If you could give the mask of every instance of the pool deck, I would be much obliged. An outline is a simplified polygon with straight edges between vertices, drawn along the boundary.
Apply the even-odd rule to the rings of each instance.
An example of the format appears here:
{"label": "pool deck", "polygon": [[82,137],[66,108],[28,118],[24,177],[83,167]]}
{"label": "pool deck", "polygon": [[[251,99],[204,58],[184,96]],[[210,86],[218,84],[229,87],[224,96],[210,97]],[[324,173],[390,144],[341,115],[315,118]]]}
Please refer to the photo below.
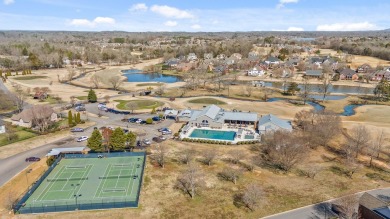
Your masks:
{"label": "pool deck", "polygon": [[[180,133],[180,139],[188,138],[191,139],[200,139],[205,140],[205,138],[196,138],[190,137],[190,136],[195,129],[205,130],[222,131],[232,131],[236,132],[236,135],[233,141],[228,140],[214,139],[209,138],[211,139],[209,140],[223,141],[230,142],[233,144],[237,144],[238,142],[242,142],[256,140],[260,140],[260,135],[252,128],[254,127],[236,127],[228,125],[224,125],[222,129],[215,129],[207,127],[192,127],[188,125],[184,126],[182,130],[186,130]],[[246,137],[248,135],[254,135],[254,139],[245,139],[245,135]],[[239,130],[242,130],[242,132],[239,136]]]}

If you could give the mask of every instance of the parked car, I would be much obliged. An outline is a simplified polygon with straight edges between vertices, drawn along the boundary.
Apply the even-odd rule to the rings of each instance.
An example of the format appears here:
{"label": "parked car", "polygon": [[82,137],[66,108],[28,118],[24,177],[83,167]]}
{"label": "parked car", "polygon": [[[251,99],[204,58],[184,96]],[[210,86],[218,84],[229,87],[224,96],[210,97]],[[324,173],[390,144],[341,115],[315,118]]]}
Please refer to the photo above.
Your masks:
{"label": "parked car", "polygon": [[82,112],[86,111],[85,107],[83,106],[78,106],[74,108],[76,109],[75,110],[78,112]]}
{"label": "parked car", "polygon": [[138,123],[138,124],[142,122],[144,120],[140,119],[138,119],[134,122],[137,123]]}
{"label": "parked car", "polygon": [[82,128],[75,128],[71,129],[71,132],[84,132],[84,129]]}
{"label": "parked car", "polygon": [[77,142],[80,142],[88,140],[88,137],[86,136],[82,136],[78,138],[77,137]]}
{"label": "parked car", "polygon": [[126,135],[129,131],[128,129],[123,129],[123,131]]}
{"label": "parked car", "polygon": [[161,135],[168,135],[173,133],[169,130],[164,130],[160,132],[163,134]]}
{"label": "parked car", "polygon": [[151,120],[156,121],[160,121],[161,120],[159,116],[156,116],[151,118],[153,119]]}
{"label": "parked car", "polygon": [[41,159],[37,157],[29,157],[24,160],[27,162],[34,162],[42,160]]}
{"label": "parked car", "polygon": [[160,140],[165,141],[167,138],[162,135],[157,138],[162,139]]}
{"label": "parked car", "polygon": [[165,127],[163,128],[159,128],[158,130],[159,132],[166,131],[171,131],[171,130]]}
{"label": "parked car", "polygon": [[144,139],[143,142],[145,145],[150,145],[151,143],[152,142],[148,139]]}
{"label": "parked car", "polygon": [[153,137],[152,140],[158,143],[162,142],[164,140],[162,140],[158,137]]}
{"label": "parked car", "polygon": [[128,122],[134,123],[139,119],[137,118],[131,118],[127,120],[129,121]]}
{"label": "parked car", "polygon": [[148,123],[144,120],[140,120],[142,121],[138,124],[145,124]]}

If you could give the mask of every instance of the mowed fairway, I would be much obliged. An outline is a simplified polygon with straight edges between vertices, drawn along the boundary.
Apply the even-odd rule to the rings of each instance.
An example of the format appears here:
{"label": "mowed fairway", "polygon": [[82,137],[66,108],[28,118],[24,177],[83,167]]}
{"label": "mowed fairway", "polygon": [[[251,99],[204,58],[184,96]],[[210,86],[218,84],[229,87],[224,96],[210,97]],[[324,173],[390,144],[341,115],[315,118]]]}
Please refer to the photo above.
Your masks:
{"label": "mowed fairway", "polygon": [[[75,207],[77,195],[77,208],[82,209],[91,209],[87,206],[98,205],[109,207],[107,204],[111,203],[132,202],[137,202],[144,165],[144,156],[126,156],[124,157],[90,158],[64,158],[58,164],[27,200],[24,207],[19,210],[28,212],[35,208],[49,208],[43,211],[52,211],[52,207],[58,210],[70,205]],[[116,207],[121,207],[119,203]],[[112,207],[115,207],[114,203]]]}

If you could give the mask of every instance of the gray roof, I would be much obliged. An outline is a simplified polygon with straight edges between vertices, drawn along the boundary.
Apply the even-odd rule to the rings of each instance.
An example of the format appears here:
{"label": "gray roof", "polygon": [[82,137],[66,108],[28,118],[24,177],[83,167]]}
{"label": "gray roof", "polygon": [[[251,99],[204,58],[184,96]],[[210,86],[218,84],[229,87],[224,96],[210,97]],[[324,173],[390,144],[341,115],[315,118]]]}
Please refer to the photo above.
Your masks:
{"label": "gray roof", "polygon": [[267,58],[266,61],[272,62],[281,61],[281,60],[275,57],[271,56]]}
{"label": "gray roof", "polygon": [[266,125],[264,124],[271,123],[281,128],[288,130],[292,130],[292,126],[290,122],[291,121],[284,120],[277,117],[271,114],[267,114],[269,115],[262,116],[259,120],[259,126]]}
{"label": "gray roof", "polygon": [[224,119],[227,120],[247,121],[256,122],[258,118],[258,115],[256,113],[238,112],[224,112]]}
{"label": "gray roof", "polygon": [[56,156],[60,154],[61,153],[65,153],[80,152],[80,153],[87,149],[87,147],[73,147],[69,148],[55,148],[50,151],[46,156]]}
{"label": "gray roof", "polygon": [[321,76],[322,74],[322,70],[306,70],[306,71],[305,75],[314,76]]}
{"label": "gray roof", "polygon": [[215,105],[210,105],[206,107],[201,111],[202,112],[198,115],[200,116],[204,115],[212,119],[215,119],[218,114],[221,110],[221,108]]}
{"label": "gray roof", "polygon": [[357,73],[353,70],[348,68],[346,68],[344,69],[339,73],[347,76],[351,76]]}
{"label": "gray roof", "polygon": [[4,124],[4,123],[0,118],[0,126],[3,126]]}
{"label": "gray roof", "polygon": [[172,115],[177,116],[178,115],[178,111],[176,110],[165,110],[164,113],[165,116]]}

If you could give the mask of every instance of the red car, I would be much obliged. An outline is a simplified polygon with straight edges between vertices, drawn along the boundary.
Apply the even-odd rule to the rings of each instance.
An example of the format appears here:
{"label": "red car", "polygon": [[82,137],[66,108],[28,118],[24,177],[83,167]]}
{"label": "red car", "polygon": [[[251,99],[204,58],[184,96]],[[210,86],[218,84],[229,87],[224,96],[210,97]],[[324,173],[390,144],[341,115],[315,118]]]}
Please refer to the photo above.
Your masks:
{"label": "red car", "polygon": [[29,157],[24,160],[27,162],[34,162],[42,160],[41,159],[37,157]]}

